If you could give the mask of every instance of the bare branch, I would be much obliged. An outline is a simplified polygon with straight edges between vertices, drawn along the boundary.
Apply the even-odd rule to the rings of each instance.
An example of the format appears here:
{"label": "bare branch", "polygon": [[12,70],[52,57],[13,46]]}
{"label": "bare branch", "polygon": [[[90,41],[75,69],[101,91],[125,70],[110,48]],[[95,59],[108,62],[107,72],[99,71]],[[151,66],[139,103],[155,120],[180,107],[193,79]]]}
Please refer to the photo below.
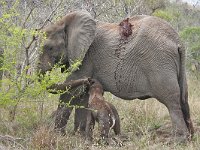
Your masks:
{"label": "bare branch", "polygon": [[199,1],[198,1],[194,4],[193,5],[194,9],[197,5],[198,7]]}
{"label": "bare branch", "polygon": [[51,17],[62,3],[64,1],[62,0],[60,2],[55,8],[49,15],[45,20],[40,28],[36,29],[39,30],[43,29],[43,28],[50,19]]}
{"label": "bare branch", "polygon": [[24,29],[26,24],[26,23],[34,10],[36,7],[35,7],[31,8],[31,9],[29,13],[25,19],[25,20],[22,26],[23,26]]}
{"label": "bare branch", "polygon": [[[33,43],[37,38],[34,34],[32,37],[32,38],[31,42],[28,44],[29,45],[24,48],[27,50],[31,47],[31,46]],[[36,31],[37,31],[37,30],[36,29]]]}

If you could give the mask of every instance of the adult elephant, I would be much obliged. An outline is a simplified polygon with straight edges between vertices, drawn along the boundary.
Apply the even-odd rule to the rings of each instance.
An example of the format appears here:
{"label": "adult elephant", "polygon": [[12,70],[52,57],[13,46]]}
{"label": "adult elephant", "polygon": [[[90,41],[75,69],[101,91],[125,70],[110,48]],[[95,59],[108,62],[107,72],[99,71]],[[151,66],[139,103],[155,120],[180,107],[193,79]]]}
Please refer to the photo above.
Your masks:
{"label": "adult elephant", "polygon": [[[121,33],[123,29],[118,23],[107,23],[95,21],[87,11],[76,11],[68,14],[53,25],[48,26],[44,31],[47,33],[47,38],[44,44],[43,51],[40,55],[40,62],[38,66],[42,73],[51,69],[54,64],[60,62],[68,67],[76,60],[81,60],[82,64],[79,69],[73,72],[66,80],[66,82],[86,77],[90,77],[98,79],[102,84],[105,90],[110,92],[120,98],[130,100],[137,98],[140,99],[155,98],[167,107],[171,118],[174,131],[177,136],[186,138],[193,133],[193,128],[190,116],[188,101],[188,95],[185,68],[185,50],[176,31],[165,21],[156,17],[142,15],[140,16],[134,16],[129,19],[130,26],[132,31],[124,38]],[[58,112],[55,123],[56,128],[63,129],[66,125],[72,109],[60,103],[58,107]],[[61,102],[67,102],[71,101],[71,97],[69,93],[63,93],[60,97]],[[79,104],[80,100],[77,99],[73,104]]]}

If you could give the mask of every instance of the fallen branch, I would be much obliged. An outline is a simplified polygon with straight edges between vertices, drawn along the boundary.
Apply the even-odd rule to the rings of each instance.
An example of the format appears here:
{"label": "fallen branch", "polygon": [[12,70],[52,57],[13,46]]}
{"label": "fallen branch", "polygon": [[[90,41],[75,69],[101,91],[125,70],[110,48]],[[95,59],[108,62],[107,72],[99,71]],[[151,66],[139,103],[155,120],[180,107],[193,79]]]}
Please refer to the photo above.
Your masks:
{"label": "fallen branch", "polygon": [[24,139],[20,138],[16,138],[9,135],[0,135],[0,141],[8,141],[14,143],[14,144],[19,146],[21,149],[26,150],[26,148],[24,146],[17,142],[15,141],[22,140]]}

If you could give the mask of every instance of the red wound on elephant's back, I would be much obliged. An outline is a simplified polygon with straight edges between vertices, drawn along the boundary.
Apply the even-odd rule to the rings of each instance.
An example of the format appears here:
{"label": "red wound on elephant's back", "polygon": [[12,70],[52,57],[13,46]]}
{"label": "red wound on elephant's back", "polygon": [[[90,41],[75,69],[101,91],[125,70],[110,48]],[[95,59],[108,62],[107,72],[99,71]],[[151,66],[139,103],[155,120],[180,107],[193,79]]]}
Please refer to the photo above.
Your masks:
{"label": "red wound on elephant's back", "polygon": [[133,25],[129,22],[129,18],[126,18],[128,19],[124,19],[121,23],[120,21],[119,27],[120,25],[120,34],[122,37],[123,38],[128,38],[132,33],[132,27]]}

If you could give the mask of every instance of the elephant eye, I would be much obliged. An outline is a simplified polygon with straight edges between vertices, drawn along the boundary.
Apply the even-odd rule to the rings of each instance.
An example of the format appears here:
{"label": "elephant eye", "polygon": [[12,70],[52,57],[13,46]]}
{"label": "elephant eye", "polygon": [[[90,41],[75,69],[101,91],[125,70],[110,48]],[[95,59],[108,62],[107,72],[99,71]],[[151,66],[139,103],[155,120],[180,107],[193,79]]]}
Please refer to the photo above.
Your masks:
{"label": "elephant eye", "polygon": [[53,46],[48,45],[44,45],[44,49],[48,51],[52,51],[53,50]]}
{"label": "elephant eye", "polygon": [[55,63],[56,62],[56,58],[52,57],[51,60]]}

